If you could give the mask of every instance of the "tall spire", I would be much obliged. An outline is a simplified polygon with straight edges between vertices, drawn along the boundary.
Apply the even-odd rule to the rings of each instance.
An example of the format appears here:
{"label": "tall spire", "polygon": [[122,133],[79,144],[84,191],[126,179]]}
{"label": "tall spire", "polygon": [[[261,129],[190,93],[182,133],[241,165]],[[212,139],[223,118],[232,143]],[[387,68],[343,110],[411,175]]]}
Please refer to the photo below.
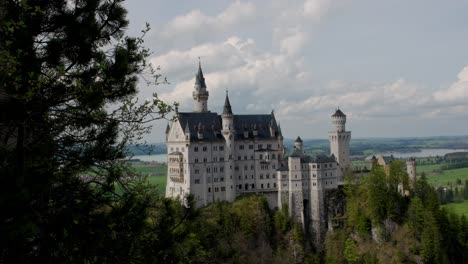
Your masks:
{"label": "tall spire", "polygon": [[226,91],[226,97],[223,111],[222,115],[233,115],[231,105],[229,99],[227,89]]}
{"label": "tall spire", "polygon": [[199,66],[197,74],[195,76],[195,81],[194,90],[192,94],[192,95],[194,102],[194,112],[203,113],[209,112],[208,109],[208,101],[209,93],[207,89],[201,66],[201,61],[199,61]]}
{"label": "tall spire", "polygon": [[196,75],[195,82],[196,86],[198,84],[200,88],[206,88],[205,79],[203,75],[203,74],[201,66],[201,61],[199,56],[199,66],[198,71]]}

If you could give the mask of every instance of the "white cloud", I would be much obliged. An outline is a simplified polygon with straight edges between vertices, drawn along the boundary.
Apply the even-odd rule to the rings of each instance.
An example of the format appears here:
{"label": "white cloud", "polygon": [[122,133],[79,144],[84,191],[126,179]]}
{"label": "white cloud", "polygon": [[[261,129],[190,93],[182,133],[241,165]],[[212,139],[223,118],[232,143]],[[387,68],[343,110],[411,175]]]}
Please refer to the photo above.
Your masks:
{"label": "white cloud", "polygon": [[446,89],[444,89],[437,91],[433,94],[434,99],[436,102],[449,103],[461,103],[466,104],[468,97],[468,66],[465,66],[458,75],[458,80]]}

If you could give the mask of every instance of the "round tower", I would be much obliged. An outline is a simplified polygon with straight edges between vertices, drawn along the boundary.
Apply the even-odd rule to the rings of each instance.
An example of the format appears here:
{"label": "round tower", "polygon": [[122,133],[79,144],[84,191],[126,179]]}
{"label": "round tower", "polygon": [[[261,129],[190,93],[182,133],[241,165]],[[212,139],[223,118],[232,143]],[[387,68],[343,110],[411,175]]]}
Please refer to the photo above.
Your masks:
{"label": "round tower", "polygon": [[346,115],[338,108],[335,113],[331,116],[332,122],[332,129],[329,133],[330,150],[330,154],[335,156],[337,162],[340,168],[341,175],[339,177],[339,181],[344,181],[345,171],[351,168],[351,163],[349,145],[351,138],[351,132],[346,130],[345,126],[346,124]]}
{"label": "round tower", "polygon": [[407,173],[411,184],[414,184],[416,181],[416,159],[412,157],[406,161],[407,169]]}
{"label": "round tower", "polygon": [[303,142],[302,140],[298,135],[297,139],[296,139],[294,144],[297,151],[298,150],[299,152],[303,152]]}
{"label": "round tower", "polygon": [[199,61],[199,66],[198,71],[195,77],[195,82],[193,94],[194,106],[194,112],[208,112],[208,101],[209,93],[206,86],[205,79],[201,68],[201,64]]}
{"label": "round tower", "polygon": [[221,116],[222,118],[222,134],[225,140],[225,156],[224,161],[225,159],[226,198],[227,201],[234,201],[236,197],[236,180],[234,175],[234,142],[235,138],[234,121],[234,117],[227,92],[226,93],[226,97],[223,112]]}
{"label": "round tower", "polygon": [[343,132],[345,131],[346,119],[346,115],[339,109],[337,109],[335,113],[335,114],[332,115],[332,124],[334,125],[334,129],[338,132]]}

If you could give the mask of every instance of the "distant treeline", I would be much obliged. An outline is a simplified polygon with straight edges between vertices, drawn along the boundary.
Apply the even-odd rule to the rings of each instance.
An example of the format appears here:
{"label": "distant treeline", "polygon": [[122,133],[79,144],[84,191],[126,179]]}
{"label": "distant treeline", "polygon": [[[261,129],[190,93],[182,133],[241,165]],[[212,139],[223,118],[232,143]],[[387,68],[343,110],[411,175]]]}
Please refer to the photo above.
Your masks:
{"label": "distant treeline", "polygon": [[130,155],[147,155],[162,154],[166,154],[167,152],[166,144],[164,143],[157,143],[155,144],[151,144],[131,145],[127,146],[127,151],[128,151]]}
{"label": "distant treeline", "polygon": [[[379,138],[357,139],[351,139],[351,156],[367,155],[384,152],[416,152],[422,149],[433,149],[437,148],[458,149],[468,149],[468,136],[448,136],[444,137],[407,138]],[[152,143],[154,144],[140,145],[128,145],[128,152],[134,155],[163,154],[167,153],[166,143]],[[304,149],[308,154],[330,153],[329,141],[326,139],[304,139]],[[284,139],[284,143],[287,149],[290,150],[294,148],[294,139]]]}
{"label": "distant treeline", "polygon": [[[452,149],[468,149],[468,136],[449,136],[445,137],[436,137],[414,138],[380,138],[358,139],[351,139],[350,146],[351,155],[354,156],[368,155],[377,153],[388,152],[416,152],[422,149],[437,149],[441,148]],[[306,152],[311,154],[318,153],[329,153],[330,151],[328,139],[304,139],[304,148]],[[284,141],[285,144],[288,149],[292,149],[294,145],[294,141],[289,139]]]}

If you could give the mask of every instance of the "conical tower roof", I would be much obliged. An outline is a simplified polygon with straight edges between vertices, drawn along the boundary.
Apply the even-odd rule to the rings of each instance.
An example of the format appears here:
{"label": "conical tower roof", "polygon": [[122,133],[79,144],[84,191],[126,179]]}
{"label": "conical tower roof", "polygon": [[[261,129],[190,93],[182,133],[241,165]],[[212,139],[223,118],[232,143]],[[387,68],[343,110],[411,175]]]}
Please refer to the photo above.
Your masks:
{"label": "conical tower roof", "polygon": [[222,115],[233,115],[231,106],[228,95],[226,92],[226,97],[225,101]]}
{"label": "conical tower roof", "polygon": [[200,88],[206,88],[205,79],[203,75],[202,69],[201,66],[201,62],[199,62],[199,66],[198,71],[195,77],[195,85],[199,85]]}

